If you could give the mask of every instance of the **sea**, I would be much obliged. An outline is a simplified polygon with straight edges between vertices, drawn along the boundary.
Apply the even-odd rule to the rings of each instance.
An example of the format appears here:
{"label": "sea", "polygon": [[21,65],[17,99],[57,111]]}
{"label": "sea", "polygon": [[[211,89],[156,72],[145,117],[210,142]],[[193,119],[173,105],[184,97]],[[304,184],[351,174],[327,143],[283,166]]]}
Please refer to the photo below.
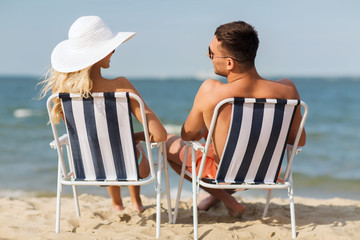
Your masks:
{"label": "sea", "polygon": [[[337,197],[360,200],[360,77],[292,77],[295,83],[302,99],[309,107],[309,115],[306,123],[307,143],[301,154],[296,156],[293,165],[294,192],[296,196],[325,199]],[[38,99],[40,88],[36,85],[42,78],[27,76],[0,76],[0,154],[0,197],[43,196],[56,196],[57,158],[57,152],[50,148],[49,144],[53,139],[45,104],[47,99]],[[149,107],[155,112],[166,128],[169,133],[179,134],[181,127],[191,108],[196,93],[203,81],[196,78],[134,78],[130,79]],[[179,177],[171,168],[169,171],[170,179],[171,197],[175,199]],[[79,192],[84,193],[108,196],[106,189],[99,187],[80,187]],[[249,199],[265,196],[264,191],[251,190],[243,192],[236,192],[237,196]],[[150,197],[155,197],[154,184],[141,187],[141,193]],[[185,182],[182,197],[191,197],[191,183]],[[278,190],[273,193],[279,197],[287,197],[287,192],[283,190]],[[64,186],[64,195],[71,195],[71,187]],[[129,196],[128,190],[125,186],[122,191],[123,196]],[[273,76],[272,80],[278,79]]]}

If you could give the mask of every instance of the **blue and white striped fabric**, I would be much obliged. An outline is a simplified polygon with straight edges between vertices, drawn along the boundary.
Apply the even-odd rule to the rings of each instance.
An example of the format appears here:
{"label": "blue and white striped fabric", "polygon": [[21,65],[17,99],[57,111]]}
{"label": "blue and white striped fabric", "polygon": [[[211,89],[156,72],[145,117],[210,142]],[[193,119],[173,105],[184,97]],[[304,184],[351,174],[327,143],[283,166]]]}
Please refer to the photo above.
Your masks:
{"label": "blue and white striped fabric", "polygon": [[216,178],[216,182],[235,183],[262,183],[271,184],[276,182],[279,173],[292,120],[297,106],[301,102],[297,100],[263,99],[243,98],[234,98],[234,102],[232,110],[232,116],[227,141],[220,162]]}
{"label": "blue and white striped fabric", "polygon": [[133,130],[129,97],[129,93],[94,93],[90,98],[82,98],[75,94],[60,93],[59,96],[61,100],[66,124],[69,137],[71,151],[74,164],[75,176],[75,180],[95,180],[99,181],[112,180],[139,180],[138,167],[136,156],[136,149],[133,137]]}

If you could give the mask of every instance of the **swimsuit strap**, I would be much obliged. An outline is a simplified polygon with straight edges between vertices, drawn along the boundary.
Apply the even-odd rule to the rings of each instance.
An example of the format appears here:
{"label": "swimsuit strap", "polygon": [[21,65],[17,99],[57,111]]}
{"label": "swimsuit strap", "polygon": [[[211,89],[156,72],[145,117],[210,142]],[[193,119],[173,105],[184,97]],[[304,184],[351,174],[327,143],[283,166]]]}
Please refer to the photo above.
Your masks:
{"label": "swimsuit strap", "polygon": [[139,158],[137,160],[139,166],[140,164],[143,156],[142,155],[142,151],[141,150],[137,148],[139,151]]}

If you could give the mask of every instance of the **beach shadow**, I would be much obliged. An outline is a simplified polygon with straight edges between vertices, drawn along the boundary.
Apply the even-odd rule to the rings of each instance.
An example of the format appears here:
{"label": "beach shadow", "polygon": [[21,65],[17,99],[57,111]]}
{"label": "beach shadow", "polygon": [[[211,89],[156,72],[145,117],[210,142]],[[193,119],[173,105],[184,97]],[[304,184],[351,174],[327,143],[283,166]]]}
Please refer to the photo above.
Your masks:
{"label": "beach shadow", "polygon": [[[142,213],[138,213],[137,211],[136,215],[140,218],[139,219],[136,223],[136,225],[142,226],[146,226],[150,223],[147,221],[154,221],[152,222],[156,223],[156,204],[150,204],[152,205],[147,205],[144,212]],[[160,212],[161,214],[161,224],[169,222],[168,221],[168,212],[166,207],[161,206]],[[154,211],[152,214],[148,215],[147,211]]]}
{"label": "beach shadow", "polygon": [[[346,226],[348,221],[360,221],[360,207],[352,205],[340,206],[342,205],[321,205],[315,206],[298,203],[297,205],[295,202],[295,213],[296,225],[297,227],[306,226],[312,226],[315,228],[319,225],[330,225],[334,227],[341,227]],[[262,220],[265,224],[272,225],[290,224],[290,214],[289,205],[270,204],[269,208],[268,217]],[[261,207],[264,208],[265,204],[262,204]],[[261,219],[261,214],[258,218]]]}
{"label": "beach shadow", "polygon": [[[270,226],[282,226],[290,224],[290,215],[289,204],[282,204],[270,203],[268,213],[266,218],[262,218],[265,203],[256,203],[244,203],[247,210],[241,218],[236,218],[229,216],[226,207],[221,203],[212,208],[207,211],[198,211],[198,220],[199,224],[231,223],[242,222],[241,226],[235,226],[228,230],[235,231],[252,225],[250,224],[243,225],[248,221],[259,221]],[[339,205],[326,205],[326,204],[315,206],[298,203],[295,203],[295,211],[296,225],[298,228],[305,227],[315,228],[320,225],[329,225],[333,227],[341,227],[346,226],[349,221],[360,221],[360,207],[353,205],[347,205],[343,206]],[[177,224],[192,224],[192,207],[180,206],[178,211]]]}
{"label": "beach shadow", "polygon": [[106,224],[100,223],[98,224],[94,227],[92,228],[96,230],[97,229],[101,228],[103,226],[111,226],[109,225],[113,224],[113,222],[110,222]]}
{"label": "beach shadow", "polygon": [[212,230],[208,230],[204,232],[199,238],[199,240],[205,240],[208,235],[209,235]]}

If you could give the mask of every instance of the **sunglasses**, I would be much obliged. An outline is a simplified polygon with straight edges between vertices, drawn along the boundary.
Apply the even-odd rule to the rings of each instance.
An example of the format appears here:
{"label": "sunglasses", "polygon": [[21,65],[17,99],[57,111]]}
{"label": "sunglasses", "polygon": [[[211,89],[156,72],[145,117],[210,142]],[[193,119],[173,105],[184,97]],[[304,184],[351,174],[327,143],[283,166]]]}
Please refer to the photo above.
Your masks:
{"label": "sunglasses", "polygon": [[234,60],[240,63],[240,61],[232,57],[228,56],[216,56],[211,50],[209,45],[208,50],[208,55],[211,60],[213,60],[215,58],[229,58]]}

